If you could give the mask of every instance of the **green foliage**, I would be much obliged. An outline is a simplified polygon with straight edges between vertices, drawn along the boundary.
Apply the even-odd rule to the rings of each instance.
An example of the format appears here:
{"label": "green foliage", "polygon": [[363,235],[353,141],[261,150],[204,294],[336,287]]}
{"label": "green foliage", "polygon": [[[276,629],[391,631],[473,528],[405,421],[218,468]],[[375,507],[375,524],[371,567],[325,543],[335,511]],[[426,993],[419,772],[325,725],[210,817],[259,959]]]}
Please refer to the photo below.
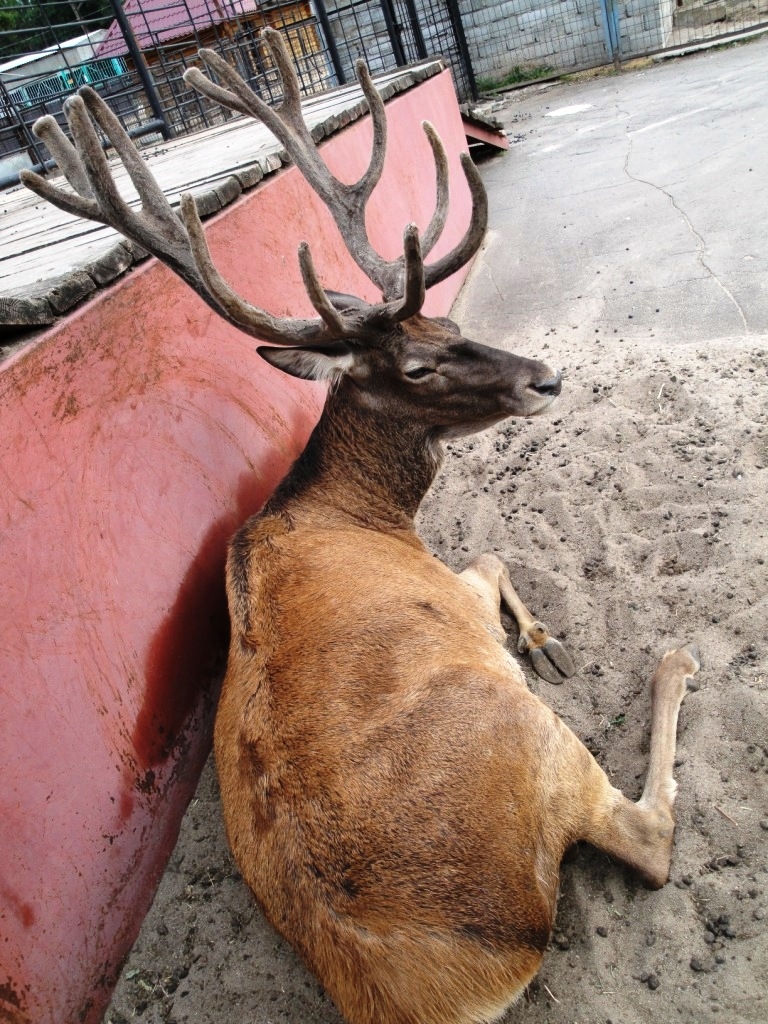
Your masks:
{"label": "green foliage", "polygon": [[533,66],[524,66],[518,65],[500,79],[480,79],[477,84],[480,92],[498,90],[509,86],[537,80],[546,77],[555,73],[555,68],[549,65]]}
{"label": "green foliage", "polygon": [[6,61],[14,57],[33,52],[77,36],[94,29],[108,25],[113,17],[109,0],[17,0],[0,0],[0,61]]}

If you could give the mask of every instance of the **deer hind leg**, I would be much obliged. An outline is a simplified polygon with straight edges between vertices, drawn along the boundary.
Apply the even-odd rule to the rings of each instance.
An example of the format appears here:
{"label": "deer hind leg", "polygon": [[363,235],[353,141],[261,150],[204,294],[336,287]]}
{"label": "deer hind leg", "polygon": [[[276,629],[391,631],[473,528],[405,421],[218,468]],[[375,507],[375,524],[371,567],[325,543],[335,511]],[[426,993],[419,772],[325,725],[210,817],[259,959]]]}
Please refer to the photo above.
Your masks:
{"label": "deer hind leg", "polygon": [[665,654],[652,679],[652,712],[649,768],[642,796],[637,803],[632,803],[610,785],[603,774],[603,791],[593,806],[592,822],[581,838],[628,864],[640,873],[650,887],[659,888],[669,879],[674,826],[673,807],[677,786],[672,774],[675,752],[677,720],[680,706],[694,675],[700,667],[698,650],[693,644]]}
{"label": "deer hind leg", "polygon": [[532,615],[515,591],[506,567],[495,555],[483,554],[474,559],[459,576],[476,590],[487,604],[490,618],[499,629],[503,639],[503,631],[499,616],[500,605],[502,600],[516,620],[519,628],[518,651],[529,654],[533,669],[541,677],[554,685],[575,674],[575,667],[571,658],[561,643],[551,636],[546,626]]}

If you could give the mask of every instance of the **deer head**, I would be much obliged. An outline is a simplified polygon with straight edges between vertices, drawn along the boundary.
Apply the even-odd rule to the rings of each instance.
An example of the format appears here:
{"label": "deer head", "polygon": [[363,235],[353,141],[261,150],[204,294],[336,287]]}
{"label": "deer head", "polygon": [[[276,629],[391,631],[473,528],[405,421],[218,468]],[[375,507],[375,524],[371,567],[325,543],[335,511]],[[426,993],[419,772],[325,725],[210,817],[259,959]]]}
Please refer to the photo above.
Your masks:
{"label": "deer head", "polygon": [[[364,62],[357,62],[357,77],[368,103],[374,130],[369,166],[356,184],[345,184],[332,175],[321,157],[302,115],[299,83],[283,39],[276,30],[265,29],[262,36],[282,79],[283,100],[275,109],[264,103],[223,59],[211,50],[200,50],[200,59],[218,79],[218,85],[196,68],[186,71],[184,80],[210,99],[266,124],[331,213],[353,260],[381,292],[382,301],[374,304],[323,289],[306,242],[300,246],[298,256],[305,288],[318,317],[314,319],[277,318],[239,297],[215,269],[192,194],[182,195],[180,217],[171,207],[119,121],[96,92],[86,86],[64,106],[72,143],[51,116],[40,119],[33,128],[50,150],[74,191],[63,190],[31,171],[21,172],[24,185],[63,210],[113,227],[149,251],[184,279],[216,312],[244,332],[280,348],[261,346],[257,351],[268,362],[286,372],[305,379],[349,379],[363,405],[385,404],[393,414],[416,415],[431,428],[453,433],[477,429],[509,415],[533,415],[543,410],[560,391],[560,376],[539,363],[467,341],[452,322],[420,315],[426,290],[456,272],[474,256],[481,244],[487,224],[487,201],[483,184],[467,153],[460,158],[472,198],[472,216],[464,237],[450,252],[431,263],[425,262],[443,232],[448,214],[448,161],[442,142],[429,122],[422,124],[435,160],[437,197],[434,214],[421,238],[415,224],[405,227],[402,256],[387,262],[370,245],[365,226],[365,206],[380,178],[384,164],[387,128],[384,106]],[[97,132],[98,126],[121,157],[142,202],[139,210],[132,209],[119,194]]]}

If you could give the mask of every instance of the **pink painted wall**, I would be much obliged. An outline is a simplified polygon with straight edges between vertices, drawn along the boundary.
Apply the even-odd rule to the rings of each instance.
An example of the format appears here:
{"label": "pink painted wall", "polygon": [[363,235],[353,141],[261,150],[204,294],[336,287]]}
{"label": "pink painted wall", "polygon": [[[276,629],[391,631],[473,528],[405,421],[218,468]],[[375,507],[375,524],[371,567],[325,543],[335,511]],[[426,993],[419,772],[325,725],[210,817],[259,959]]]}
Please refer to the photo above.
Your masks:
{"label": "pink painted wall", "polygon": [[[255,342],[222,322],[170,272],[152,260],[65,319],[0,368],[0,698],[0,1019],[17,1024],[91,1024],[101,1019],[122,959],[134,940],[178,833],[179,824],[210,748],[211,725],[228,638],[222,571],[227,540],[235,528],[261,505],[305,443],[323,405],[322,387],[286,378],[255,355]],[[207,223],[208,236],[220,270],[242,294],[276,314],[312,315],[294,254],[301,239],[309,239],[318,269],[326,286],[375,298],[374,290],[348,258],[331,219],[292,167],[274,176]],[[457,158],[466,143],[448,72],[388,103],[390,140],[385,174],[369,208],[369,233],[385,257],[399,254],[403,226],[413,218],[423,229],[433,211],[434,181],[431,153],[419,125],[425,117],[437,126],[452,159],[453,206],[443,250],[462,237],[469,215],[469,196]],[[366,118],[325,143],[323,153],[336,173],[355,179],[367,163],[371,128]],[[445,315],[462,281],[461,274],[431,291],[425,311]]]}

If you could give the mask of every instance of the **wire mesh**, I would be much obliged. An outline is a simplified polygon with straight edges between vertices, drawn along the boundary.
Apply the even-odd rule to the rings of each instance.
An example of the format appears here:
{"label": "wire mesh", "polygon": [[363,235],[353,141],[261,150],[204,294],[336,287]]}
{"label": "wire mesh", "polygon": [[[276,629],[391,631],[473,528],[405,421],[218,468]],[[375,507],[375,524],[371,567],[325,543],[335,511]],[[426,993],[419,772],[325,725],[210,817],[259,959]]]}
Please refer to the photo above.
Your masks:
{"label": "wire mesh", "polygon": [[550,74],[576,71],[730,36],[761,26],[768,26],[768,0],[500,0],[457,0],[470,54],[470,60],[480,91],[523,82]]}
{"label": "wire mesh", "polygon": [[0,0],[0,186],[14,182],[21,167],[45,164],[49,156],[30,130],[35,119],[48,112],[63,124],[64,99],[83,84],[90,84],[106,98],[134,137],[181,134],[205,128],[234,116],[186,87],[181,77],[201,46],[212,47],[228,59],[261,97],[273,102],[279,87],[277,77],[258,40],[263,26],[279,28],[290,47],[304,92],[315,92],[353,79],[355,60],[364,58],[374,73],[440,54],[451,68],[460,100],[473,100],[479,91],[558,72],[577,70],[630,57],[724,37],[768,23],[768,0],[479,0],[124,0]]}

